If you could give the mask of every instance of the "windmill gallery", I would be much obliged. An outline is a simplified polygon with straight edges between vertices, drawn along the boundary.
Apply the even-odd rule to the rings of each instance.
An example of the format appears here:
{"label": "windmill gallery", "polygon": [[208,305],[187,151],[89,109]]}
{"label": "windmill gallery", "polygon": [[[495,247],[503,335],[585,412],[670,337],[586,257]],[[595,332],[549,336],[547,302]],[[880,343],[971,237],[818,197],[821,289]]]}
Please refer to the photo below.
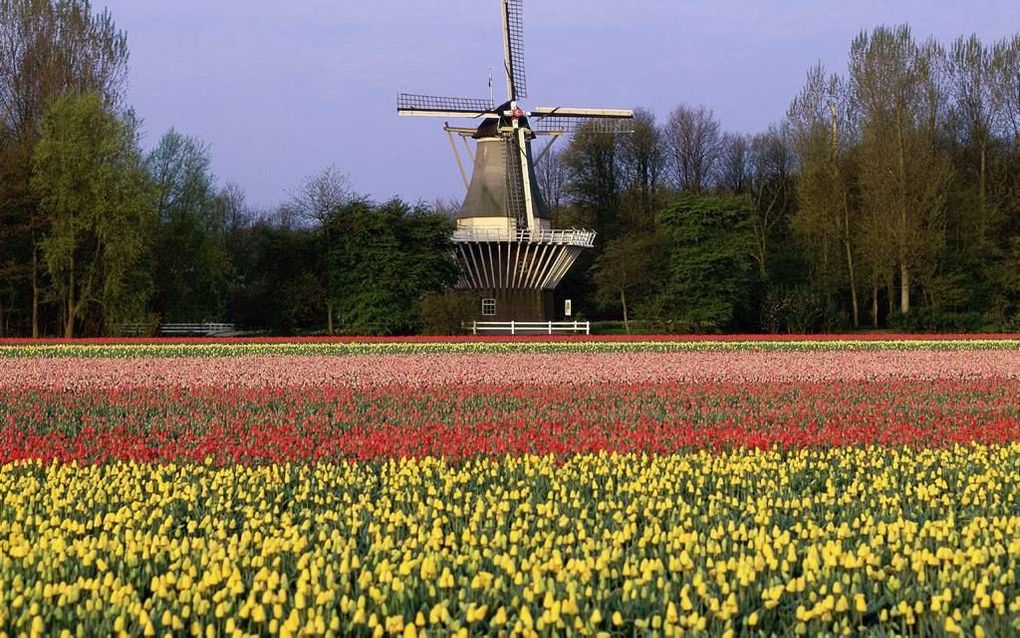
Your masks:
{"label": "windmill gallery", "polygon": [[631,110],[546,107],[524,110],[519,100],[528,97],[523,54],[522,0],[500,0],[504,45],[504,66],[508,101],[495,106],[492,100],[443,97],[403,93],[398,98],[398,114],[481,121],[475,126],[452,126],[447,122],[443,128],[449,135],[474,140],[472,176],[469,181],[454,143],[454,152],[468,191],[457,213],[453,239],[462,274],[457,286],[475,297],[477,317],[497,321],[553,321],[569,313],[569,306],[557,307],[553,293],[583,249],[593,247],[596,233],[586,229],[553,229],[550,215],[537,184],[534,167],[538,159],[532,152],[532,142],[538,137],[549,138],[545,151],[557,138],[582,128],[605,133],[630,132],[633,115]]}

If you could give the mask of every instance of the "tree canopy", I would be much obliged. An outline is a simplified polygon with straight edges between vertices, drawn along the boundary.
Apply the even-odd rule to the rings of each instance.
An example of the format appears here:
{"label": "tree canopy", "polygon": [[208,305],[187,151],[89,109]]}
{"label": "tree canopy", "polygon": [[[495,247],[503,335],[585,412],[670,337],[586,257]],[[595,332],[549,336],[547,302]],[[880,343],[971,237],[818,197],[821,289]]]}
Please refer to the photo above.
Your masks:
{"label": "tree canopy", "polygon": [[[596,230],[596,247],[583,252],[556,292],[587,319],[624,322],[624,330],[812,332],[854,329],[1020,331],[1020,34],[990,43],[968,34],[947,42],[917,38],[906,24],[864,30],[848,44],[845,72],[812,66],[784,116],[761,132],[729,131],[709,105],[680,103],[665,113],[636,109],[633,134],[613,134],[585,128],[542,152],[535,173],[555,227]],[[251,332],[377,334],[458,330],[457,314],[477,303],[449,291],[458,274],[450,238],[456,203],[372,202],[347,177],[345,156],[296,184],[279,205],[262,209],[248,205],[240,187],[217,178],[210,146],[176,128],[150,140],[143,155],[137,117],[125,101],[129,41],[108,10],[96,10],[88,0],[0,0],[0,336],[111,335],[123,323],[230,321]]]}

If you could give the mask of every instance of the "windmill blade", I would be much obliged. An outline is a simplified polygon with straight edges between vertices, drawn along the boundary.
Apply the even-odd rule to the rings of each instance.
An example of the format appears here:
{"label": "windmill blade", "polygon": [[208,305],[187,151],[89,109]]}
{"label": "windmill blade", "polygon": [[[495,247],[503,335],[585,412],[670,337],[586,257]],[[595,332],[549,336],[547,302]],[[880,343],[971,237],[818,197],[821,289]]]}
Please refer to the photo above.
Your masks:
{"label": "windmill blade", "polygon": [[583,128],[596,133],[632,133],[634,128],[632,111],[619,109],[598,109],[563,107],[541,107],[531,110],[532,129],[535,133],[556,134],[571,134]]}
{"label": "windmill blade", "polygon": [[573,117],[567,118],[549,117],[532,124],[531,129],[535,134],[544,135],[568,135],[583,129],[596,133],[634,133],[634,126],[632,120],[622,119],[590,118]]}
{"label": "windmill blade", "polygon": [[564,118],[582,118],[597,119],[601,118],[614,119],[628,119],[633,118],[633,111],[622,109],[601,109],[566,107],[541,107],[530,110],[533,117],[543,118],[552,116]]}
{"label": "windmill blade", "polygon": [[508,89],[508,99],[512,101],[527,97],[527,88],[524,63],[523,34],[523,9],[522,0],[501,0],[504,31],[505,67]]}
{"label": "windmill blade", "polygon": [[[472,138],[477,134],[478,129],[474,127],[445,126],[444,131],[458,135],[464,138]],[[532,133],[537,136],[558,136],[566,133],[563,131],[554,129],[544,130],[531,129]]]}
{"label": "windmill blade", "polygon": [[628,118],[568,117],[551,116],[537,120],[531,124],[532,131],[537,134],[556,135],[572,134],[582,129],[597,133],[634,133],[634,127],[633,120]]}
{"label": "windmill blade", "polygon": [[479,118],[493,113],[493,106],[490,100],[482,99],[460,98],[434,96],[402,93],[398,96],[397,109],[399,115],[456,118]]}

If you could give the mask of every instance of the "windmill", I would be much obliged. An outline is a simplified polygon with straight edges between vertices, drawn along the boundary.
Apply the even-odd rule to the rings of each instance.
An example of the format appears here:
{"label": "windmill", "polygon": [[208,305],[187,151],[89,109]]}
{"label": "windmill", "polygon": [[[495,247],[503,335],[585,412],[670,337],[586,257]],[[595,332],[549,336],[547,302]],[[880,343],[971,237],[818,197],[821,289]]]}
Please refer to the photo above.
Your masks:
{"label": "windmill", "polygon": [[[523,0],[499,0],[502,20],[507,101],[496,106],[491,100],[400,93],[398,100],[399,115],[476,120],[471,126],[443,126],[450,138],[467,193],[457,214],[453,238],[462,272],[458,287],[478,293],[482,319],[527,321],[555,319],[552,293],[584,248],[593,247],[595,232],[577,229],[552,229],[549,213],[537,185],[532,140],[540,136],[550,137],[542,155],[557,138],[582,129],[608,133],[632,131],[632,110],[555,107],[525,110],[519,100],[528,96],[523,57]],[[475,165],[469,181],[453,136],[462,138]],[[468,138],[476,142],[473,153]]]}

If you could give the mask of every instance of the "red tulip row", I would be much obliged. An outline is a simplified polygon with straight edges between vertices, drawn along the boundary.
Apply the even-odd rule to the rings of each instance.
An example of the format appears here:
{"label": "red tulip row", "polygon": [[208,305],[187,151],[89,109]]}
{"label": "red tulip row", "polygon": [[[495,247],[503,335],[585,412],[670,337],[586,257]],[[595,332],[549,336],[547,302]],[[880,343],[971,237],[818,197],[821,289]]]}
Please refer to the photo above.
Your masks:
{"label": "red tulip row", "polygon": [[57,390],[3,391],[0,403],[0,462],[31,458],[98,463],[114,460],[161,461],[201,461],[211,457],[219,464],[441,456],[452,460],[528,453],[561,456],[602,451],[665,454],[689,449],[770,448],[796,449],[852,445],[939,447],[976,442],[990,444],[1020,440],[1020,379],[942,379],[938,380],[854,381],[836,385],[816,382],[636,383],[541,386],[476,385],[423,389],[408,386],[366,387],[97,388],[74,392]]}

